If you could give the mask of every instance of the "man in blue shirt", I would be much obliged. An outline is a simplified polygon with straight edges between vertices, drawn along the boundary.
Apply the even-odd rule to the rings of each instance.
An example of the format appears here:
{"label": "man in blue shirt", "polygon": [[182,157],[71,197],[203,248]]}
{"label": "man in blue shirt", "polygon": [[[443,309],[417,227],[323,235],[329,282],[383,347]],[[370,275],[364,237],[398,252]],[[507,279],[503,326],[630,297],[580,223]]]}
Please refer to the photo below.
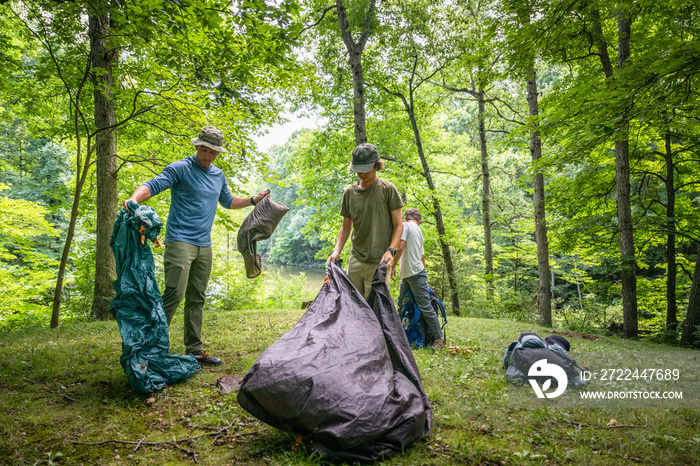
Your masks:
{"label": "man in blue shirt", "polygon": [[185,298],[184,319],[184,341],[187,353],[193,354],[200,364],[219,365],[221,360],[207,354],[202,348],[201,335],[205,294],[212,266],[211,231],[218,203],[228,209],[238,209],[255,205],[268,195],[270,191],[263,191],[250,198],[233,197],[228,189],[225,176],[221,170],[212,164],[218,154],[225,151],[223,132],[212,126],[206,126],[192,142],[198,150],[195,155],[170,164],[155,178],[146,182],[135,190],[131,197],[123,202],[122,206],[126,208],[129,200],[139,204],[169,188],[171,192],[171,205],[167,222],[164,257],[165,289],[163,296],[163,306],[169,325],[181,301]]}

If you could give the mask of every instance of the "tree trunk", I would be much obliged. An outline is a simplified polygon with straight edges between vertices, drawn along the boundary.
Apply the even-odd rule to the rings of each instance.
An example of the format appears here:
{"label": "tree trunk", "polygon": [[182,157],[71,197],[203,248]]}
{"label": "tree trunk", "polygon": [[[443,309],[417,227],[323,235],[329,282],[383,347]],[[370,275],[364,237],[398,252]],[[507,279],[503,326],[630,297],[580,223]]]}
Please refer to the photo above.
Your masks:
{"label": "tree trunk", "polygon": [[[63,282],[69,254],[76,227],[81,194],[84,183],[87,177],[90,159],[90,142],[88,138],[88,152],[85,162],[81,167],[80,158],[80,139],[78,134],[78,150],[76,166],[76,184],[68,229],[60,262],[53,302],[52,315],[50,325],[51,328],[57,328],[59,321],[60,307],[62,296]],[[76,123],[76,131],[78,131],[78,126]],[[75,112],[79,111],[76,107]]]}
{"label": "tree trunk", "polygon": [[350,55],[349,63],[350,63],[353,81],[353,114],[355,141],[356,146],[367,142],[365,114],[365,101],[363,71],[361,60],[361,52]]}
{"label": "tree trunk", "polygon": [[681,346],[689,347],[696,345],[696,339],[694,333],[698,330],[697,327],[700,323],[700,242],[698,245],[698,252],[691,290],[686,318],[683,326],[683,330],[681,340]]}
{"label": "tree trunk", "polygon": [[423,175],[431,192],[433,211],[446,270],[448,275],[448,279],[451,293],[452,310],[454,315],[460,315],[460,310],[457,280],[452,259],[451,250],[447,238],[440,202],[435,193],[435,187],[422,144],[422,140],[413,109],[413,100],[412,96],[410,97],[411,103],[407,102],[403,95],[401,97],[410,120],[416,142],[416,146],[423,170]]}
{"label": "tree trunk", "polygon": [[[637,304],[636,287],[636,271],[635,248],[631,210],[630,187],[629,150],[627,114],[624,113],[621,120],[624,127],[623,135],[624,139],[616,141],[615,148],[618,225],[621,256],[621,271],[623,302],[623,335],[627,338],[634,338],[638,336]],[[618,19],[618,68],[622,69],[626,60],[630,55],[631,19],[626,17],[621,14]]]}
{"label": "tree trunk", "polygon": [[450,246],[447,240],[444,223],[439,201],[436,196],[432,196],[434,215],[436,222],[442,254],[448,276],[448,280],[450,289],[452,309],[454,315],[458,316],[461,315],[456,274],[453,263]]}
{"label": "tree trunk", "polygon": [[492,235],[490,211],[491,210],[490,193],[490,176],[485,124],[485,97],[483,89],[481,89],[473,94],[477,97],[478,105],[478,128],[481,158],[482,194],[482,210],[484,234],[484,245],[485,273],[487,284],[487,297],[489,300],[493,299],[494,293],[494,281],[493,256]]}
{"label": "tree trunk", "polygon": [[362,54],[372,30],[371,25],[375,12],[376,0],[371,0],[370,4],[359,40],[355,42],[349,30],[350,26],[347,16],[347,13],[342,0],[336,0],[337,11],[341,36],[348,53],[353,83],[353,110],[355,142],[356,146],[363,143],[367,142],[366,126],[365,119],[365,91],[362,62]]}
{"label": "tree trunk", "polygon": [[665,135],[666,188],[667,198],[667,203],[666,207],[667,213],[667,244],[666,248],[667,266],[667,280],[666,284],[667,306],[667,312],[666,325],[668,329],[674,329],[677,324],[676,280],[677,274],[675,243],[675,198],[674,175],[674,164],[672,156],[671,135],[669,130]]}
{"label": "tree trunk", "polygon": [[[618,228],[621,262],[621,272],[623,307],[623,334],[625,338],[633,338],[638,336],[635,249],[631,211],[629,153],[629,144],[627,134],[628,126],[626,113],[621,115],[619,127],[622,139],[615,140],[616,180]],[[603,35],[599,13],[594,10],[591,15],[593,27],[593,37],[596,43],[601,63],[607,79],[613,79],[613,69]],[[620,12],[618,19],[618,69],[622,69],[626,60],[630,55],[630,40],[632,20]]]}
{"label": "tree trunk", "polygon": [[[534,202],[535,233],[537,252],[539,284],[538,291],[539,313],[539,324],[548,327],[552,326],[550,269],[548,252],[544,184],[543,172],[539,171],[535,173],[533,198]],[[533,126],[530,131],[530,147],[533,163],[537,162],[542,156],[542,147],[538,123],[536,119],[538,115],[538,95],[536,71],[533,66],[530,71],[531,78],[527,83],[527,97],[530,117],[534,117]]]}
{"label": "tree trunk", "polygon": [[92,46],[91,58],[93,70],[92,77],[94,88],[94,113],[96,129],[111,128],[97,134],[95,147],[96,155],[96,246],[95,285],[92,309],[92,316],[99,319],[106,319],[110,317],[109,306],[114,293],[112,282],[115,277],[115,260],[110,247],[110,240],[114,222],[117,214],[118,200],[116,150],[116,135],[113,129],[116,122],[115,109],[111,89],[113,85],[112,67],[116,60],[117,55],[114,50],[110,50],[108,45],[109,29],[109,15],[89,16],[89,35]]}

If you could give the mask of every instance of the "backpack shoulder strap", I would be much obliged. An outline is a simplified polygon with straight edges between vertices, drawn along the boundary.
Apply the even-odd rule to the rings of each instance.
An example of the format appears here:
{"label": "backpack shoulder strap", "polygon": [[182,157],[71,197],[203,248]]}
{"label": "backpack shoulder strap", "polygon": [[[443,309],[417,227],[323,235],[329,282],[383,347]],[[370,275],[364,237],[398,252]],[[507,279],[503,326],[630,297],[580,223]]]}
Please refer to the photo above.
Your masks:
{"label": "backpack shoulder strap", "polygon": [[[411,321],[407,327],[405,328],[409,329],[414,327],[417,323],[420,318],[421,314],[420,310],[415,302],[416,301],[411,301],[405,308],[410,306],[413,307],[413,312]],[[405,313],[407,317],[407,315],[409,311]]]}

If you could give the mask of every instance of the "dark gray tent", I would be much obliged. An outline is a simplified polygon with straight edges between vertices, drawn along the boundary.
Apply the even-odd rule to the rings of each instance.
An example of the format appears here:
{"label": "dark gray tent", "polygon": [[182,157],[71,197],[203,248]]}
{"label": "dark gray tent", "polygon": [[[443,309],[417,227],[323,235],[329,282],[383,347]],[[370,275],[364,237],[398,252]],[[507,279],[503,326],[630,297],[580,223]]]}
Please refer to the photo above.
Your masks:
{"label": "dark gray tent", "polygon": [[338,266],[331,264],[328,271],[328,279],[311,305],[295,326],[264,352],[246,374],[238,394],[239,404],[256,417],[274,427],[305,437],[310,447],[328,459],[339,461],[372,461],[401,452],[404,448],[430,431],[431,411],[412,352],[385,282],[386,266],[382,265],[375,275],[371,293],[366,301],[353,286],[346,275]]}

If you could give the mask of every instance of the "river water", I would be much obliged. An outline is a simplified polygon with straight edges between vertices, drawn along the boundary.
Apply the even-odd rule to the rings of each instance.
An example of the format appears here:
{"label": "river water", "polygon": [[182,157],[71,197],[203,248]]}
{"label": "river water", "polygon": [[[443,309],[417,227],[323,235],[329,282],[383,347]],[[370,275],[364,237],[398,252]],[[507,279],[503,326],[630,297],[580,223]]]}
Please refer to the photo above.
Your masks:
{"label": "river water", "polygon": [[309,268],[286,266],[270,264],[269,263],[264,267],[271,272],[278,272],[283,279],[297,277],[302,273],[304,273],[306,277],[306,281],[304,287],[306,294],[313,293],[314,298],[323,284],[326,274],[325,269]]}

